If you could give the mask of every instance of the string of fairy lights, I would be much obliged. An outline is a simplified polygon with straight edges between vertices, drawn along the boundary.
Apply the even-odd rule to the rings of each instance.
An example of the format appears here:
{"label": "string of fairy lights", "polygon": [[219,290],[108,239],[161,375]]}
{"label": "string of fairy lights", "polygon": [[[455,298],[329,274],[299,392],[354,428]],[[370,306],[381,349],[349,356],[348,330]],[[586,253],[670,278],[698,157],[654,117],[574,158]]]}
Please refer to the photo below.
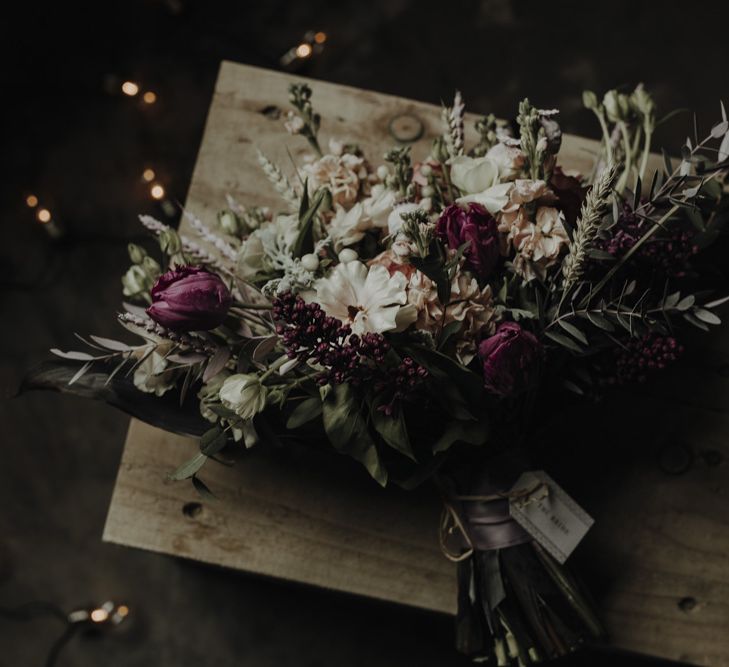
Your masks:
{"label": "string of fairy lights", "polygon": [[[62,650],[72,638],[81,632],[108,630],[116,627],[126,620],[130,613],[128,605],[108,601],[99,605],[80,608],[67,613],[50,602],[32,602],[12,608],[0,606],[0,619],[24,622],[48,615],[64,622],[64,630],[50,648],[45,661],[45,667],[54,667]],[[291,72],[299,71],[313,58],[322,53],[328,35],[321,31],[307,31],[299,43],[286,51],[277,61],[283,70]],[[56,213],[48,202],[52,200],[52,196],[44,196],[39,192],[29,192],[24,197],[24,203],[33,214],[34,218],[51,240],[64,239],[67,231],[62,223],[62,217]],[[106,75],[102,87],[108,94],[122,96],[138,100],[141,107],[149,107],[158,103],[159,99],[158,93],[133,80],[121,79],[113,75]],[[178,208],[169,196],[163,180],[152,166],[144,165],[141,170],[141,179],[151,200],[158,202],[165,214],[171,218],[177,214]],[[32,289],[42,287],[44,283],[40,280],[26,284],[20,283],[14,286]],[[175,0],[167,0],[174,4]]]}
{"label": "string of fairy lights", "polygon": [[[300,42],[289,49],[279,58],[280,67],[287,71],[298,71],[310,60],[322,53],[327,39],[327,34],[322,31],[307,31]],[[127,97],[139,99],[143,106],[151,106],[158,102],[158,94],[153,90],[147,89],[139,82],[131,80],[122,80],[113,75],[107,75],[104,82],[104,89],[110,94],[120,94]],[[25,201],[28,208],[35,211],[35,218],[52,240],[60,239],[67,233],[58,216],[53,213],[48,205],[44,204],[36,193],[26,194]],[[149,197],[158,203],[165,214],[170,218],[176,216],[177,208],[172,200],[168,198],[165,186],[151,166],[144,166],[141,176],[142,181],[148,188]]]}

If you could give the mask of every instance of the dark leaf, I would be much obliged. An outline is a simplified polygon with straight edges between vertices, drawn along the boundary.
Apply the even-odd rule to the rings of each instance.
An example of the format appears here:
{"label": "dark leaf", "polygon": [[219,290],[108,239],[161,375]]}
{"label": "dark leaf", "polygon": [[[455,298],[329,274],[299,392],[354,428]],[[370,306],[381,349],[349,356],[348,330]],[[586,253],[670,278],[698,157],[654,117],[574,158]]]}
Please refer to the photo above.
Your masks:
{"label": "dark leaf", "polygon": [[215,426],[204,433],[201,438],[200,443],[200,452],[209,457],[216,455],[219,452],[226,446],[228,439],[227,433],[219,426]]}
{"label": "dark leaf", "polygon": [[585,345],[588,345],[588,341],[585,335],[578,327],[564,319],[559,319],[558,323],[560,327],[573,336],[579,341]]}
{"label": "dark leaf", "polygon": [[203,374],[203,383],[206,383],[224,369],[231,356],[231,351],[229,347],[225,346],[217,349],[213,356],[209,360]]}
{"label": "dark leaf", "polygon": [[309,397],[300,402],[297,406],[291,413],[286,423],[286,427],[293,430],[314,419],[320,416],[322,412],[322,400],[318,397]]}
{"label": "dark leaf", "polygon": [[109,373],[102,364],[98,364],[70,386],[68,382],[78,370],[78,365],[70,362],[60,361],[47,361],[30,371],[25,377],[19,389],[19,394],[32,390],[50,390],[81,397],[104,401],[138,419],[165,430],[184,435],[199,436],[209,429],[209,423],[200,416],[196,399],[190,400],[180,406],[174,392],[169,392],[161,397],[141,392],[136,388],[130,378],[117,376],[107,384]]}
{"label": "dark leaf", "polygon": [[169,475],[169,479],[176,481],[187,479],[195,475],[203,466],[207,462],[208,457],[202,453],[198,453],[180,466]]}
{"label": "dark leaf", "polygon": [[212,492],[209,488],[197,475],[193,475],[192,480],[193,486],[199,495],[207,500],[217,500],[216,496]]}
{"label": "dark leaf", "polygon": [[564,334],[548,330],[545,330],[544,334],[549,338],[560,345],[578,354],[583,354],[584,350],[571,338]]}
{"label": "dark leaf", "polygon": [[375,429],[385,442],[391,447],[405,456],[415,461],[417,460],[411,446],[403,414],[401,409],[396,415],[389,416],[379,409],[377,402],[374,402],[370,414],[372,423]]}
{"label": "dark leaf", "polygon": [[489,428],[488,424],[485,420],[477,421],[469,421],[455,420],[446,424],[445,430],[433,445],[433,453],[444,452],[457,442],[463,442],[474,445],[482,445],[485,443],[489,433]]}
{"label": "dark leaf", "polygon": [[330,441],[336,450],[351,457],[360,462],[377,482],[384,486],[387,481],[387,473],[382,465],[374,442],[367,429],[367,425],[361,411],[360,401],[356,399],[351,387],[346,384],[332,386],[324,398],[322,416],[325,431]]}

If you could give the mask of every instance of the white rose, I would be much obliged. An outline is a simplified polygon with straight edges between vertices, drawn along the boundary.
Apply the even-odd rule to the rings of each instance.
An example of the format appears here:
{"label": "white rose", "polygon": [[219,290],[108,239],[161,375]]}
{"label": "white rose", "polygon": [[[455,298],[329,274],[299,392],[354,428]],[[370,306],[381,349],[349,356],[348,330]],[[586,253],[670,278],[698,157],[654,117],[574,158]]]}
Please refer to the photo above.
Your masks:
{"label": "white rose", "polygon": [[485,157],[489,158],[497,165],[499,172],[499,177],[503,180],[510,180],[520,173],[525,163],[525,155],[518,147],[508,145],[505,143],[501,142],[496,144],[487,152]]}
{"label": "white rose", "polygon": [[513,183],[507,182],[494,185],[480,193],[468,195],[457,199],[458,204],[474,202],[480,204],[493,216],[502,209],[509,201],[509,193],[513,187]]}
{"label": "white rose", "polygon": [[219,395],[222,404],[227,408],[234,411],[240,417],[246,420],[251,418],[262,411],[265,407],[267,390],[256,374],[237,374],[229,377],[225,380],[220,390]]}
{"label": "white rose", "polygon": [[499,166],[488,156],[477,158],[465,156],[458,156],[451,159],[450,164],[450,174],[452,183],[460,189],[464,194],[472,194],[482,192],[499,182]]}
{"label": "white rose", "polygon": [[364,236],[366,231],[372,227],[371,220],[365,216],[362,203],[357,203],[351,209],[347,210],[340,206],[336,206],[336,212],[329,224],[328,232],[335,249],[338,253],[342,248],[353,245],[360,241]]}
{"label": "white rose", "polygon": [[252,278],[261,271],[263,258],[265,253],[263,243],[257,232],[253,232],[243,243],[238,254],[236,269],[236,276],[243,280],[248,280]]}
{"label": "white rose", "polygon": [[396,199],[396,193],[390,189],[381,184],[377,184],[372,187],[371,195],[362,202],[365,214],[371,219],[373,227],[384,228],[388,226],[388,218],[391,212]]}

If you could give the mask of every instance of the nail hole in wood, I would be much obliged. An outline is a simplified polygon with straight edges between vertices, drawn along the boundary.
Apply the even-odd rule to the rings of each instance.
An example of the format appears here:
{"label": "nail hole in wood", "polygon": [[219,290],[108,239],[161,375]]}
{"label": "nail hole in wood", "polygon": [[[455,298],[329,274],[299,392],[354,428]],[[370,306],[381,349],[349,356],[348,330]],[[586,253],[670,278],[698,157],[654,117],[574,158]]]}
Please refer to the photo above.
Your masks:
{"label": "nail hole in wood", "polygon": [[277,120],[281,117],[281,112],[280,108],[274,105],[268,105],[261,110],[260,113],[265,116],[271,120]]}
{"label": "nail hole in wood", "polygon": [[182,506],[182,511],[185,516],[189,518],[195,518],[199,516],[203,509],[202,503],[197,502],[188,502]]}
{"label": "nail hole in wood", "polygon": [[715,450],[707,450],[700,453],[703,459],[707,466],[711,467],[715,467],[720,465],[723,461],[723,456],[719,451]]}
{"label": "nail hole in wood", "polygon": [[692,466],[694,459],[694,455],[690,447],[683,443],[679,442],[669,442],[659,451],[658,458],[658,464],[662,471],[668,474],[675,475],[681,475],[688,471]]}
{"label": "nail hole in wood", "polygon": [[678,606],[680,610],[687,613],[692,611],[697,607],[697,602],[695,598],[690,596],[681,598],[678,602]]}
{"label": "nail hole in wood", "polygon": [[729,378],[729,362],[724,362],[726,363],[723,363],[717,367],[716,371],[718,375],[724,378]]}

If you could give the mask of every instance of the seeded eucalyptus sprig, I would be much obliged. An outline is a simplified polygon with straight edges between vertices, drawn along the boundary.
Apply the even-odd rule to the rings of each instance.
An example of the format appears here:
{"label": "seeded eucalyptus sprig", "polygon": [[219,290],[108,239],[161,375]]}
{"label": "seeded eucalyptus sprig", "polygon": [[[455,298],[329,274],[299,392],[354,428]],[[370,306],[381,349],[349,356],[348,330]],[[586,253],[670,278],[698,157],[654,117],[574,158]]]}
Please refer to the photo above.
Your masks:
{"label": "seeded eucalyptus sprig", "polygon": [[302,122],[303,126],[298,133],[305,137],[317,154],[321,156],[322,152],[317,137],[320,125],[321,118],[319,114],[314,112],[311,102],[312,91],[308,84],[291,84],[289,88],[289,99],[291,103],[298,112]]}
{"label": "seeded eucalyptus sprig", "polygon": [[480,157],[484,155],[495,145],[499,142],[497,131],[497,120],[494,114],[489,114],[476,121],[475,128],[479,135],[479,140],[470,153],[475,157]]}

